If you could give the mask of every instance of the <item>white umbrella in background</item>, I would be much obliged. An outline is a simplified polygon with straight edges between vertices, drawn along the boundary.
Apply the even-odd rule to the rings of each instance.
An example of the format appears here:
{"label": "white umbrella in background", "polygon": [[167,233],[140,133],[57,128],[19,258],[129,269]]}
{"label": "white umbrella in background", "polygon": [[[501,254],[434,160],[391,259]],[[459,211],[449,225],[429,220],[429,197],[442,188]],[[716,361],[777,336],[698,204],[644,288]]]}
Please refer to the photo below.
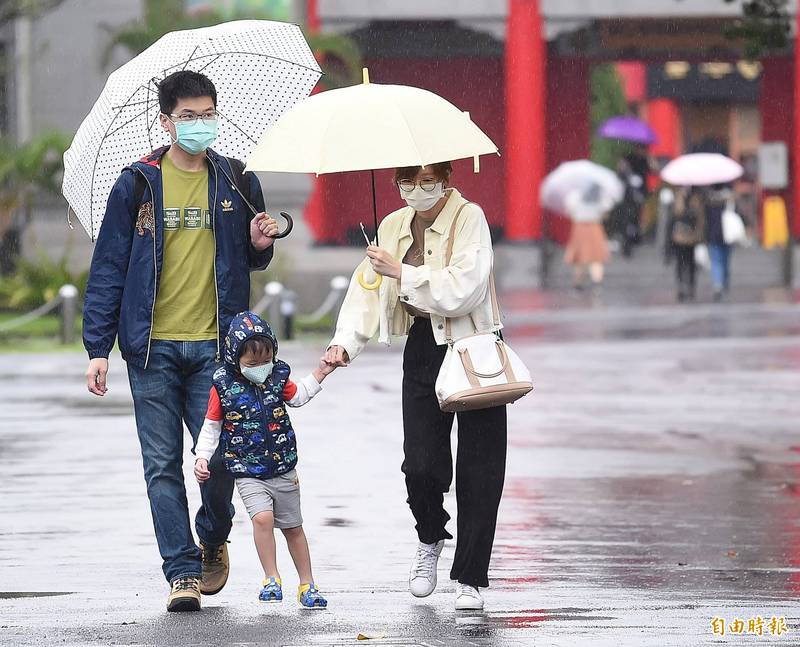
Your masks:
{"label": "white umbrella in background", "polygon": [[124,167],[170,141],[159,124],[158,83],[173,72],[186,69],[203,73],[212,80],[218,92],[219,134],[212,148],[221,154],[242,159],[248,156],[265,130],[298,101],[308,96],[321,75],[321,71],[299,28],[292,24],[269,21],[249,20],[224,23],[213,27],[173,32],[164,36],[146,50],[111,74],[102,93],[78,130],[70,148],[64,155],[65,170],[62,191],[71,208],[92,238],[96,238],[112,186]]}
{"label": "white umbrella in background", "polygon": [[591,214],[600,209],[604,214],[624,198],[624,185],[612,170],[588,160],[576,160],[563,163],[546,176],[540,188],[540,203],[546,208],[569,216],[576,220],[592,221],[597,219]]}
{"label": "white umbrella in background", "polygon": [[680,156],[667,164],[661,172],[661,178],[668,183],[678,186],[706,186],[731,182],[741,177],[744,171],[743,167],[734,160],[724,155],[716,153],[694,153]]}

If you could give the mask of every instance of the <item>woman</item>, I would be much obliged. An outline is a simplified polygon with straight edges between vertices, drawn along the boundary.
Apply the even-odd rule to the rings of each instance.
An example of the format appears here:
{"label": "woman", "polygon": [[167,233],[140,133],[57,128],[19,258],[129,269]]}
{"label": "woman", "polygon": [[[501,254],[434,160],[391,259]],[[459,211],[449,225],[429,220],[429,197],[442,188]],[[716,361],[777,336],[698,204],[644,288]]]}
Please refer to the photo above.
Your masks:
{"label": "woman", "polygon": [[[401,197],[408,204],[385,218],[379,228],[380,247],[371,246],[351,281],[325,360],[340,367],[355,359],[377,331],[381,342],[388,344],[391,336],[409,335],[404,352],[402,394],[404,437],[403,465],[410,508],[415,518],[419,542],[409,576],[410,593],[419,598],[432,594],[437,582],[437,564],[445,539],[453,539],[444,526],[450,517],[443,507],[443,494],[449,490],[452,479],[450,436],[454,414],[441,412],[433,387],[446,352],[445,317],[451,323],[453,340],[478,332],[495,331],[489,286],[493,257],[489,228],[481,207],[466,200],[455,188],[448,188],[452,168],[449,162],[429,166],[397,169],[395,179]],[[450,578],[457,580],[455,609],[483,609],[483,601],[478,587],[488,587],[487,575],[504,478],[507,440],[506,407],[502,407],[458,413],[458,449],[456,461],[457,543]],[[376,273],[384,278],[378,290],[367,289],[358,281],[362,272],[371,280]],[[444,267],[451,226],[457,217],[451,261]]]}
{"label": "woman", "polygon": [[565,250],[565,262],[574,267],[574,289],[583,290],[583,278],[587,267],[594,291],[600,290],[604,276],[604,266],[608,261],[610,256],[606,237],[602,222],[612,205],[604,195],[600,186],[592,183],[587,189],[570,191],[565,198],[565,205],[568,213],[573,222],[569,240]]}
{"label": "woman", "polygon": [[696,274],[695,251],[696,246],[703,242],[704,228],[704,206],[700,192],[693,189],[680,189],[677,193],[674,205],[673,216],[669,228],[669,237],[668,242],[676,259],[676,277],[678,289],[678,302],[694,301],[696,293]]}
{"label": "woman", "polygon": [[728,185],[720,184],[708,189],[705,198],[705,236],[711,262],[711,275],[715,301],[719,302],[728,293],[730,286],[730,260],[732,245],[726,243],[723,232],[722,217],[724,211],[733,198],[733,194]]}

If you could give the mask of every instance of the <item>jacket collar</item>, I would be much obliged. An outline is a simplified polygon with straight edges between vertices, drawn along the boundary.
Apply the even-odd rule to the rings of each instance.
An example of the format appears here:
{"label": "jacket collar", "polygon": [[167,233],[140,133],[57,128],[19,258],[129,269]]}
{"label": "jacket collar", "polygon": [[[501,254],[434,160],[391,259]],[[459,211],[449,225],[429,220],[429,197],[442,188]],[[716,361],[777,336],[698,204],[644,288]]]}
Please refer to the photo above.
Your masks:
{"label": "jacket collar", "polygon": [[[447,232],[452,223],[452,219],[459,208],[465,201],[459,191],[452,187],[445,190],[448,197],[444,207],[429,228],[438,234],[443,235]],[[416,213],[414,209],[410,207],[406,207],[406,212],[404,216],[400,231],[399,238],[412,237],[411,224]]]}
{"label": "jacket collar", "polygon": [[[133,164],[146,173],[153,173],[160,172],[160,167],[162,159],[171,146],[163,146],[153,151]],[[223,157],[210,148],[207,151],[207,159],[218,165],[222,163]]]}

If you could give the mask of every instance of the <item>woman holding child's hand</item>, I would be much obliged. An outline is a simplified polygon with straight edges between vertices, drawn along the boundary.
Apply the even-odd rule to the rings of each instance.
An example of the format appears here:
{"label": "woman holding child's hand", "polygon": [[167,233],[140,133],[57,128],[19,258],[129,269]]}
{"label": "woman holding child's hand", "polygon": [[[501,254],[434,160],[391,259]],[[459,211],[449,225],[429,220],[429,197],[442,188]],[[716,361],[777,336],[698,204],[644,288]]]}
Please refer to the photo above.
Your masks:
{"label": "woman holding child's hand", "polygon": [[[449,490],[452,479],[452,459],[449,441],[454,415],[440,410],[434,387],[447,347],[446,321],[452,326],[451,340],[481,332],[496,331],[503,326],[495,324],[489,282],[493,258],[489,228],[481,207],[464,199],[456,189],[447,187],[452,169],[448,162],[428,166],[396,169],[395,180],[401,196],[409,205],[385,217],[380,227],[380,247],[369,245],[366,258],[356,270],[339,315],[336,332],[323,359],[333,367],[349,365],[377,332],[381,342],[388,344],[391,336],[409,336],[404,351],[402,400],[404,435],[404,471],[410,508],[416,520],[419,541],[409,577],[410,592],[418,598],[432,594],[437,584],[436,567],[445,539],[452,538],[445,527],[450,517],[443,507],[443,494]],[[486,587],[497,513],[504,482],[506,450],[506,410],[505,406],[459,413],[456,497],[458,508],[457,545],[450,575],[457,583],[455,609],[483,609],[483,600],[477,587]],[[377,290],[360,285],[358,276],[370,270],[384,277]],[[452,243],[452,256],[445,267],[448,245]]]}

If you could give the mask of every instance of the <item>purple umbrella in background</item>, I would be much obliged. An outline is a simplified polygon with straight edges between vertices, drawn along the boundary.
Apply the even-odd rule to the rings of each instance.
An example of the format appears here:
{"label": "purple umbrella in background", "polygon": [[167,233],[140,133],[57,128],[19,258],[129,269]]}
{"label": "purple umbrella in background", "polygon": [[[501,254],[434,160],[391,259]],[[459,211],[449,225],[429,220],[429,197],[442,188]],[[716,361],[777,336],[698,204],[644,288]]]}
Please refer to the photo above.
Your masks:
{"label": "purple umbrella in background", "polygon": [[617,116],[609,119],[602,124],[598,130],[598,135],[604,138],[611,139],[616,139],[643,144],[652,144],[657,142],[658,138],[656,134],[648,124],[632,116]]}

